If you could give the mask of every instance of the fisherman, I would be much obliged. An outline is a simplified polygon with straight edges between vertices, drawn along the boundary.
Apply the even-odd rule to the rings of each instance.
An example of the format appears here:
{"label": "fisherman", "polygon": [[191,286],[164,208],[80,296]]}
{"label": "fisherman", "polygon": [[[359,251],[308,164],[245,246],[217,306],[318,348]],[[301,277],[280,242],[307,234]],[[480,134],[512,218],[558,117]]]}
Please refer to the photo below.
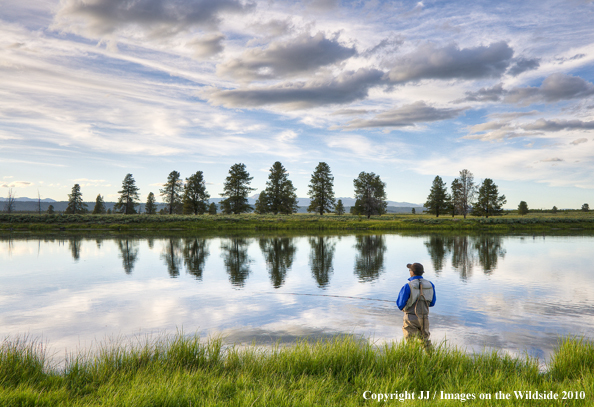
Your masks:
{"label": "fisherman", "polygon": [[403,326],[404,338],[408,340],[415,337],[422,339],[425,346],[430,348],[431,344],[429,339],[430,335],[429,329],[428,308],[434,306],[436,301],[435,287],[433,283],[423,278],[424,269],[422,264],[417,263],[407,264],[410,274],[409,282],[402,287],[396,301],[398,308],[404,312],[404,319]]}

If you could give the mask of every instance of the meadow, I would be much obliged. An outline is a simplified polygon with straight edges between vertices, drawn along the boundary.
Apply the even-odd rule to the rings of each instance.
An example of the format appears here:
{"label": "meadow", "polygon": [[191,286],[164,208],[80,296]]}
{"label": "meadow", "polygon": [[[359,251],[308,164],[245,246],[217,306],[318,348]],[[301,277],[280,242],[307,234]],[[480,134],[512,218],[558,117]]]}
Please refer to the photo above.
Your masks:
{"label": "meadow", "polygon": [[[224,347],[221,339],[202,341],[196,336],[180,334],[140,339],[136,343],[117,341],[103,345],[92,353],[69,355],[61,367],[52,364],[47,348],[40,342],[23,338],[5,339],[0,348],[0,405],[23,406],[313,406],[348,406],[379,405],[378,397],[388,397],[387,403],[415,406],[428,405],[428,400],[419,400],[419,396],[429,394],[431,405],[486,405],[591,406],[594,402],[594,344],[579,338],[566,338],[560,341],[558,348],[544,371],[536,359],[513,357],[495,352],[470,354],[442,343],[428,352],[416,341],[376,345],[368,340],[351,336],[341,336],[313,343],[302,340],[287,347]],[[527,392],[546,397],[557,395],[557,399],[525,399]],[[508,393],[509,399],[495,399]]]}

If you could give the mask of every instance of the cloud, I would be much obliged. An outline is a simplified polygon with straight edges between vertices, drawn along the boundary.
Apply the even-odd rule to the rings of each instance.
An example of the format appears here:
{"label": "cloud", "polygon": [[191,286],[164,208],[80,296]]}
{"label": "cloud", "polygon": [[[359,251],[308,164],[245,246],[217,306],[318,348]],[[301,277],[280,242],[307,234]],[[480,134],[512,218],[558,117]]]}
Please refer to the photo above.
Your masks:
{"label": "cloud", "polygon": [[31,182],[25,181],[15,181],[13,182],[0,184],[1,187],[8,188],[21,188],[30,186],[35,185]]}
{"label": "cloud", "polygon": [[460,103],[468,101],[487,102],[492,102],[499,101],[502,97],[505,92],[501,83],[500,83],[490,88],[481,88],[480,90],[473,92],[466,92],[466,97],[455,101],[452,103]]}
{"label": "cloud", "polygon": [[97,183],[102,183],[107,181],[105,180],[96,180],[84,178],[79,178],[77,179],[73,179],[72,181],[76,183],[82,182]]}
{"label": "cloud", "polygon": [[218,33],[214,34],[208,35],[202,38],[197,38],[190,41],[186,43],[186,46],[190,48],[194,51],[194,55],[199,58],[207,58],[215,55],[223,51],[224,47],[222,43],[225,38],[224,34]]}
{"label": "cloud", "polygon": [[260,49],[256,48],[245,51],[240,57],[226,62],[217,67],[217,74],[229,76],[244,80],[257,80],[281,78],[314,71],[318,68],[340,62],[357,54],[355,47],[347,47],[340,44],[337,37],[329,39],[322,33],[318,33],[314,36],[305,34],[285,42],[274,42],[266,49]]}
{"label": "cloud", "polygon": [[542,162],[563,162],[564,160],[560,158],[556,157],[552,158],[549,158],[541,160],[539,161]]}
{"label": "cloud", "polygon": [[584,143],[585,143],[589,140],[586,138],[580,138],[575,140],[569,143],[572,145],[578,145]]}
{"label": "cloud", "polygon": [[537,69],[540,65],[540,59],[538,58],[529,59],[523,58],[518,58],[513,60],[513,65],[508,69],[507,73],[512,76],[517,76],[522,73],[531,70]]}
{"label": "cloud", "polygon": [[454,43],[440,49],[431,43],[423,45],[417,50],[400,58],[392,67],[388,74],[389,79],[394,83],[402,83],[427,79],[465,79],[498,78],[503,74],[510,64],[513,54],[513,50],[505,41],[492,43],[488,46],[480,46],[473,48],[460,49]]}
{"label": "cloud", "polygon": [[381,84],[382,72],[375,69],[361,69],[355,72],[351,71],[344,72],[333,78],[316,79],[306,82],[284,83],[268,87],[228,90],[205,91],[208,99],[211,104],[232,108],[237,107],[258,107],[268,105],[283,105],[289,109],[299,109],[327,105],[348,103],[366,98],[371,87]]}
{"label": "cloud", "polygon": [[568,61],[571,61],[581,59],[587,56],[585,55],[587,54],[579,53],[581,54],[576,54],[571,57],[566,58],[564,57],[555,58],[555,61],[558,61],[558,65],[559,63],[560,65]]}
{"label": "cloud", "polygon": [[419,101],[408,105],[403,106],[383,112],[370,119],[356,119],[349,122],[344,128],[349,129],[356,129],[372,127],[402,127],[413,126],[419,123],[438,121],[450,119],[459,116],[465,109],[463,108],[459,109],[437,108],[428,105],[423,101]]}
{"label": "cloud", "polygon": [[264,23],[258,22],[259,23],[254,23],[250,26],[258,33],[271,37],[279,37],[285,35],[293,30],[293,25],[288,17],[286,20],[275,19],[268,21]]}
{"label": "cloud", "polygon": [[255,6],[251,3],[244,4],[237,0],[133,0],[63,0],[55,19],[57,27],[77,33],[85,33],[95,37],[104,37],[129,28],[139,29],[149,36],[156,37],[171,36],[194,28],[205,29],[216,29],[220,21],[221,14],[228,13],[243,13],[251,11]]}
{"label": "cloud", "polygon": [[532,103],[540,103],[544,102],[549,103],[558,101],[584,98],[594,94],[594,85],[581,78],[561,73],[556,73],[547,77],[542,83],[540,87],[535,87],[515,88],[509,91],[504,98],[504,102],[511,103],[516,103],[524,105],[528,105]]}
{"label": "cloud", "polygon": [[14,178],[14,176],[3,176],[3,179],[10,179]]}
{"label": "cloud", "polygon": [[554,119],[552,120],[540,119],[535,122],[523,125],[522,127],[527,130],[535,130],[553,132],[564,130],[582,129],[585,130],[594,130],[594,121],[585,122],[580,120],[564,120]]}

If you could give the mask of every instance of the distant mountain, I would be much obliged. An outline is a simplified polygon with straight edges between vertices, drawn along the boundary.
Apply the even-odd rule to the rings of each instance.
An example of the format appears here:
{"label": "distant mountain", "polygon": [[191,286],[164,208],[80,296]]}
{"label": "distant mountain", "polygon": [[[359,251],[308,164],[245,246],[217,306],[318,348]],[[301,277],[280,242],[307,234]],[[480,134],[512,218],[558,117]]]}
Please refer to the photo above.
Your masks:
{"label": "distant mountain", "polygon": [[[402,207],[411,208],[413,207],[417,208],[422,207],[422,205],[408,202],[403,202],[387,201],[388,207]],[[346,207],[355,206],[355,199],[350,197],[337,197],[336,200],[341,199],[344,206]],[[309,198],[298,198],[298,205],[301,206],[307,207],[310,205],[311,199]],[[249,203],[251,204],[255,203],[255,200],[259,198],[259,193],[256,193],[248,198]],[[219,202],[212,199],[210,201]]]}
{"label": "distant mountain", "polygon": [[[31,201],[38,202],[38,198],[18,197],[16,197],[15,200],[16,201],[30,202]],[[56,202],[55,200],[48,198],[43,198],[45,199],[41,199],[41,202]],[[9,199],[2,197],[0,197],[0,201],[6,201]]]}

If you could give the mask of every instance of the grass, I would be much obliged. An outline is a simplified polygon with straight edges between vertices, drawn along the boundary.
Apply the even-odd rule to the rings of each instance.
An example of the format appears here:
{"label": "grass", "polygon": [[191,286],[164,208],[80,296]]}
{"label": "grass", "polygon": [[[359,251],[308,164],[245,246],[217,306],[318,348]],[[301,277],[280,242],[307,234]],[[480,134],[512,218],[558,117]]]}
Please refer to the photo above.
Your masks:
{"label": "grass", "polygon": [[[570,338],[562,340],[545,373],[539,372],[538,360],[517,358],[495,352],[468,354],[457,348],[442,345],[427,353],[417,342],[377,345],[348,335],[310,344],[304,340],[287,347],[261,348],[255,346],[223,348],[221,339],[202,342],[196,337],[179,334],[133,345],[118,343],[102,347],[97,353],[70,357],[63,368],[51,367],[44,349],[36,341],[18,340],[5,340],[0,349],[0,406],[322,406],[344,406],[377,405],[377,401],[364,399],[363,392],[369,397],[374,393],[415,393],[415,400],[405,400],[407,405],[427,405],[427,400],[417,400],[420,390],[437,395],[430,405],[459,405],[461,397],[476,396],[471,405],[567,405],[578,406],[594,404],[594,345],[582,339]],[[576,393],[579,399],[561,401],[517,399],[513,391],[552,392],[563,398],[563,391]],[[494,394],[500,392],[512,394],[509,400],[494,400]],[[481,394],[491,394],[491,400],[479,400]],[[441,399],[441,392],[450,394],[452,399]]]}
{"label": "grass", "polygon": [[566,211],[555,214],[545,213],[537,213],[521,216],[515,214],[486,218],[469,216],[465,219],[461,217],[442,216],[438,218],[431,215],[391,214],[380,216],[373,216],[369,219],[361,216],[328,214],[323,216],[313,214],[269,215],[246,214],[238,215],[115,215],[87,215],[7,214],[0,214],[0,230],[36,230],[40,231],[57,230],[96,230],[129,231],[143,230],[230,231],[301,230],[305,231],[328,230],[417,230],[440,231],[471,231],[478,230],[507,232],[527,230],[536,231],[583,229],[594,230],[594,212]]}

